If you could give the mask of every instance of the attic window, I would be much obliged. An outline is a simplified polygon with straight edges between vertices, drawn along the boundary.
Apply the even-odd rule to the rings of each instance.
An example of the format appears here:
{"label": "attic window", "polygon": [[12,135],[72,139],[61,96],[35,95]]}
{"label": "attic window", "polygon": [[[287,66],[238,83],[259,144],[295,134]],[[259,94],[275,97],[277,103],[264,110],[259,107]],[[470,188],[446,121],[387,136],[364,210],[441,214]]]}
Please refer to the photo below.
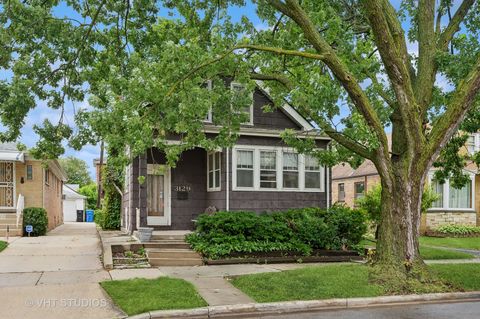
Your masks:
{"label": "attic window", "polygon": [[[250,105],[246,106],[240,110],[240,113],[243,113],[247,115],[248,121],[241,123],[244,124],[249,125],[253,125],[253,95],[251,95],[251,101]],[[231,90],[235,93],[241,93],[245,90],[245,86],[239,83],[235,82],[231,82],[230,86]]]}

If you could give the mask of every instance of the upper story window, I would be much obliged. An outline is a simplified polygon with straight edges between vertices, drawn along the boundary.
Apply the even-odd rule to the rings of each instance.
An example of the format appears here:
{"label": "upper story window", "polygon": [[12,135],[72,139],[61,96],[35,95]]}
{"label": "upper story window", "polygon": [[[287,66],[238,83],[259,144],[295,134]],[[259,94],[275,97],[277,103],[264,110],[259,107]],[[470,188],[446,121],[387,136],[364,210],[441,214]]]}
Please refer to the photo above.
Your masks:
{"label": "upper story window", "polygon": [[355,182],[354,185],[354,196],[355,200],[360,198],[364,197],[365,191],[365,183],[363,182]]}
{"label": "upper story window", "polygon": [[468,209],[467,210],[473,209],[473,204],[475,199],[474,184],[474,175],[471,175],[471,180],[467,182],[468,183],[459,189],[453,187],[452,183],[448,180],[444,183],[440,183],[434,180],[430,177],[431,182],[430,182],[433,192],[437,194],[438,198],[432,205],[432,209],[443,210]]}
{"label": "upper story window", "polygon": [[[242,123],[243,124],[253,125],[253,94],[251,97],[251,103],[243,108],[239,111],[241,114],[245,114],[245,116],[247,119],[247,121]],[[241,94],[245,91],[245,87],[241,84],[236,82],[231,82],[230,86],[231,90],[235,93]]]}
{"label": "upper story window", "polygon": [[476,152],[480,151],[480,133],[473,133],[475,134],[470,134],[465,144],[469,154],[472,154]]}
{"label": "upper story window", "polygon": [[279,147],[263,146],[239,146],[234,147],[232,156],[233,178],[233,190],[270,191],[268,190],[285,191],[324,192],[325,178],[325,168],[319,164],[316,158],[297,153],[291,150]]}
{"label": "upper story window", "polygon": [[221,182],[220,184],[221,176],[221,153],[219,152],[211,152],[206,156],[208,156],[207,161],[208,184],[207,186],[209,191],[219,191],[221,188]]}
{"label": "upper story window", "polygon": [[338,186],[338,201],[340,202],[344,202],[345,200],[345,187],[344,183],[339,183]]}

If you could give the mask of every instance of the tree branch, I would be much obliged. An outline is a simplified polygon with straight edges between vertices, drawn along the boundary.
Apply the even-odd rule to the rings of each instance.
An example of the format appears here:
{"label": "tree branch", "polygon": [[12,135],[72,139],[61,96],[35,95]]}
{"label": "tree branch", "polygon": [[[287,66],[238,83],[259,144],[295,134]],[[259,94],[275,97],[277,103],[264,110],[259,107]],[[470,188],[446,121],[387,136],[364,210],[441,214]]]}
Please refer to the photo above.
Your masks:
{"label": "tree branch", "polygon": [[464,0],[455,13],[447,27],[443,31],[440,35],[437,44],[437,49],[444,51],[448,50],[448,46],[456,32],[458,32],[460,28],[460,24],[464,19],[468,12],[471,8],[475,2],[475,0]]}
{"label": "tree branch", "polygon": [[281,74],[268,74],[250,73],[250,78],[254,80],[267,81],[276,81],[280,83],[284,86],[290,91],[294,88],[293,84],[288,77],[285,76]]}
{"label": "tree branch", "polygon": [[382,154],[385,158],[389,158],[388,149],[388,145],[387,138],[382,125],[375,111],[371,105],[365,93],[354,76],[348,69],[345,64],[341,61],[336,53],[320,34],[317,29],[308,16],[296,0],[286,0],[285,3],[278,0],[267,0],[273,7],[292,19],[302,30],[306,39],[308,40],[319,54],[323,56],[322,60],[329,68],[345,89],[353,103],[368,125],[376,135],[381,145]]}
{"label": "tree branch", "polygon": [[243,49],[252,49],[252,50],[268,52],[275,53],[280,55],[284,55],[301,57],[311,59],[321,60],[326,59],[324,55],[312,53],[304,51],[288,50],[280,48],[274,47],[270,47],[261,45],[257,45],[241,44],[242,45],[237,45],[234,49],[234,50]]}
{"label": "tree branch", "polygon": [[428,148],[424,153],[423,164],[427,165],[436,158],[439,152],[450,139],[457,130],[460,124],[469,110],[473,105],[475,99],[480,91],[480,55],[479,55],[475,64],[470,72],[459,84],[445,112],[439,119],[437,123],[433,127],[429,137]]}

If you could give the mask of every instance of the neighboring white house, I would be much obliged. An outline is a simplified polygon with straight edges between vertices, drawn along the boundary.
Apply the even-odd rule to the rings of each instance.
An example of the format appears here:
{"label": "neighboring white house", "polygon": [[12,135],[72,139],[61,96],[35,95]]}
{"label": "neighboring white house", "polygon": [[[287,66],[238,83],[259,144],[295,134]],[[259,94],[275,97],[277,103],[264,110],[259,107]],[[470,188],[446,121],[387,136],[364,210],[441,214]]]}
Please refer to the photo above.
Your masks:
{"label": "neighboring white house", "polygon": [[81,210],[84,215],[85,209],[85,202],[87,197],[78,193],[79,188],[79,184],[63,184],[63,208],[64,222],[77,222],[77,211]]}

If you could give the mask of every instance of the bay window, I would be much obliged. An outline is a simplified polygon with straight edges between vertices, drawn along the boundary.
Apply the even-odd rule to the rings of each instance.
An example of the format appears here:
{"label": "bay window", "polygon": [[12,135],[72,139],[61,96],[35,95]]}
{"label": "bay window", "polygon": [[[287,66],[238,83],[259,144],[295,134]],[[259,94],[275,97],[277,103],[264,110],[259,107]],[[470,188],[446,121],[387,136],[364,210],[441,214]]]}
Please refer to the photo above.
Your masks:
{"label": "bay window", "polygon": [[325,167],[320,164],[317,159],[311,156],[296,153],[295,151],[288,148],[269,146],[263,146],[239,145],[233,148],[232,157],[232,180],[233,190],[248,191],[293,191],[316,192],[324,192],[325,184]]}

